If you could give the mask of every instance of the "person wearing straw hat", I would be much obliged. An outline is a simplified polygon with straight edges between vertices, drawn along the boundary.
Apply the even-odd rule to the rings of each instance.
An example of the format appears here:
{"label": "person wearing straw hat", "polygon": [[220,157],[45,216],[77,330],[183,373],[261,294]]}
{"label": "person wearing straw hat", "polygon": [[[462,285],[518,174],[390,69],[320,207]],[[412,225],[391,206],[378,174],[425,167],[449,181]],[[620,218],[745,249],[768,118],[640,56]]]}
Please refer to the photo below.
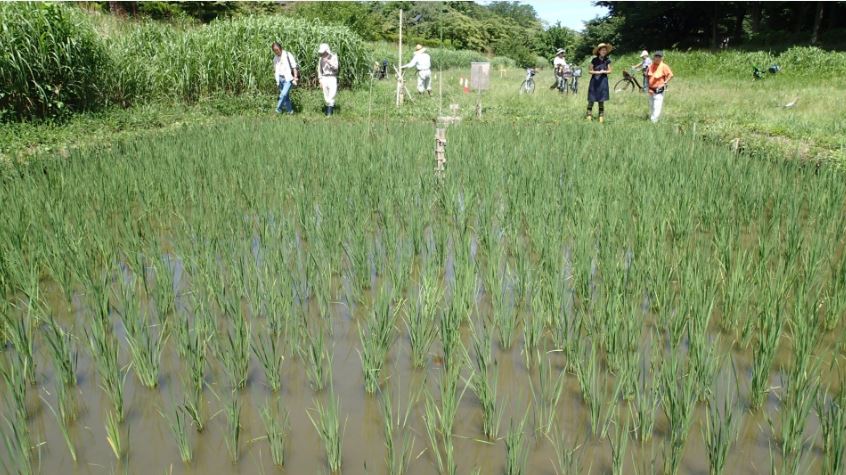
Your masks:
{"label": "person wearing straw hat", "polygon": [[338,85],[338,81],[339,63],[337,55],[332,52],[327,43],[321,43],[318,49],[319,58],[317,68],[318,79],[323,93],[325,104],[325,115],[328,117],[333,115],[335,103],[335,97],[337,93]]}
{"label": "person wearing straw hat", "polygon": [[402,65],[400,69],[405,69],[415,67],[418,75],[418,81],[417,88],[418,92],[422,94],[424,91],[431,95],[431,56],[426,52],[426,48],[417,43],[412,60],[407,65]]}
{"label": "person wearing straw hat", "polygon": [[565,50],[561,48],[556,50],[556,55],[553,61],[553,65],[556,81],[550,89],[558,88],[559,91],[564,91],[566,84],[565,73],[569,68],[565,58]]}
{"label": "person wearing straw hat", "polygon": [[643,79],[642,86],[643,92],[648,92],[648,80],[647,71],[652,62],[650,58],[647,50],[643,50],[640,56],[641,58],[641,62],[637,64],[632,66],[632,69],[637,69],[641,70]]}
{"label": "person wearing straw hat", "polygon": [[613,48],[611,44],[601,43],[593,50],[594,57],[589,66],[589,73],[591,77],[588,90],[588,103],[586,116],[588,120],[593,120],[593,104],[598,102],[599,116],[600,123],[604,122],[604,103],[610,99],[608,74],[612,73],[611,60],[608,55]]}
{"label": "person wearing straw hat", "polygon": [[669,82],[673,77],[672,71],[668,65],[663,62],[664,52],[659,50],[654,53],[653,60],[647,72],[649,86],[648,87],[650,116],[650,120],[655,124],[659,120],[662,110],[665,90]]}

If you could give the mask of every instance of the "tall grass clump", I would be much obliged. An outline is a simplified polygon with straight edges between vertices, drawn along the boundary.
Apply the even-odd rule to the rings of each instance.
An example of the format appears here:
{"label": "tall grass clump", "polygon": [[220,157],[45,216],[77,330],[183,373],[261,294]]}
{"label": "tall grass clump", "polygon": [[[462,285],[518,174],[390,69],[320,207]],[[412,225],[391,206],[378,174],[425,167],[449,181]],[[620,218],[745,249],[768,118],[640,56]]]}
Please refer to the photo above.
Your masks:
{"label": "tall grass clump", "polygon": [[279,41],[299,62],[304,86],[316,86],[317,46],[325,41],[342,60],[339,79],[340,86],[352,86],[363,82],[370,70],[370,55],[364,42],[346,27],[281,16],[243,16],[235,18],[215,20],[206,25],[174,35],[162,30],[167,28],[152,23],[142,25],[125,35],[118,38],[111,47],[112,55],[124,59],[128,67],[142,77],[146,85],[133,83],[143,93],[162,98],[176,98],[191,101],[217,93],[252,94],[274,90],[274,80],[271,68],[272,54],[270,48],[272,41]]}
{"label": "tall grass clump", "polygon": [[15,2],[4,3],[0,7],[0,44],[5,51],[14,53],[0,56],[0,120],[59,117],[73,111],[93,109],[104,104],[109,61],[106,50],[94,30],[81,13],[70,7],[59,3]]}

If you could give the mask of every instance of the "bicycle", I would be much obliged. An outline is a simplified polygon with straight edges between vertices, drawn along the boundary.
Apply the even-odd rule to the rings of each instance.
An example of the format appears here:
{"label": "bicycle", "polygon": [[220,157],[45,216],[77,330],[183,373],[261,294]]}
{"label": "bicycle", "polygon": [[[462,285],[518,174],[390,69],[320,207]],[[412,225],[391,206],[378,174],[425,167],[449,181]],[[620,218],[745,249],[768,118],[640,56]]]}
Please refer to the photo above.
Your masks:
{"label": "bicycle", "polygon": [[642,87],[636,79],[624,69],[623,74],[623,78],[616,83],[614,87],[615,92],[625,92],[642,91]]}
{"label": "bicycle", "polygon": [[520,86],[519,94],[532,94],[535,89],[535,82],[533,78],[536,73],[533,68],[527,68],[527,73],[526,77]]}

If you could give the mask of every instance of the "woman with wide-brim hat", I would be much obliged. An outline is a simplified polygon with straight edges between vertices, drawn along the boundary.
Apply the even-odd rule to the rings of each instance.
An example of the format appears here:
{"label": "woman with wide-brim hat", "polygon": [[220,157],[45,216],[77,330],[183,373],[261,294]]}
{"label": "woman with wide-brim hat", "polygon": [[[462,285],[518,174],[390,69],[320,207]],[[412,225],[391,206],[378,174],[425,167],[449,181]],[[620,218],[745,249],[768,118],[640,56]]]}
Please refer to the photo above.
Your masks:
{"label": "woman with wide-brim hat", "polygon": [[588,120],[593,120],[593,107],[594,103],[598,103],[599,115],[599,121],[604,123],[604,103],[610,99],[608,74],[612,73],[611,60],[608,55],[613,48],[612,44],[600,43],[593,51],[594,56],[589,66],[589,73],[591,77],[588,90],[588,103],[586,116]]}

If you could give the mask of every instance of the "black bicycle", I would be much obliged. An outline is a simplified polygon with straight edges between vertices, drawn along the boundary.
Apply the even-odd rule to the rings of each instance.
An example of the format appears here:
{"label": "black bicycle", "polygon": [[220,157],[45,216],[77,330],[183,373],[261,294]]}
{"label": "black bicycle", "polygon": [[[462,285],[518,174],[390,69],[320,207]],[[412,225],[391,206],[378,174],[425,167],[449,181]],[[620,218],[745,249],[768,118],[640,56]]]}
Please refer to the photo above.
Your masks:
{"label": "black bicycle", "polygon": [[638,91],[642,90],[642,87],[635,77],[624,70],[623,73],[623,78],[621,79],[615,84],[614,89],[615,92],[631,92]]}

